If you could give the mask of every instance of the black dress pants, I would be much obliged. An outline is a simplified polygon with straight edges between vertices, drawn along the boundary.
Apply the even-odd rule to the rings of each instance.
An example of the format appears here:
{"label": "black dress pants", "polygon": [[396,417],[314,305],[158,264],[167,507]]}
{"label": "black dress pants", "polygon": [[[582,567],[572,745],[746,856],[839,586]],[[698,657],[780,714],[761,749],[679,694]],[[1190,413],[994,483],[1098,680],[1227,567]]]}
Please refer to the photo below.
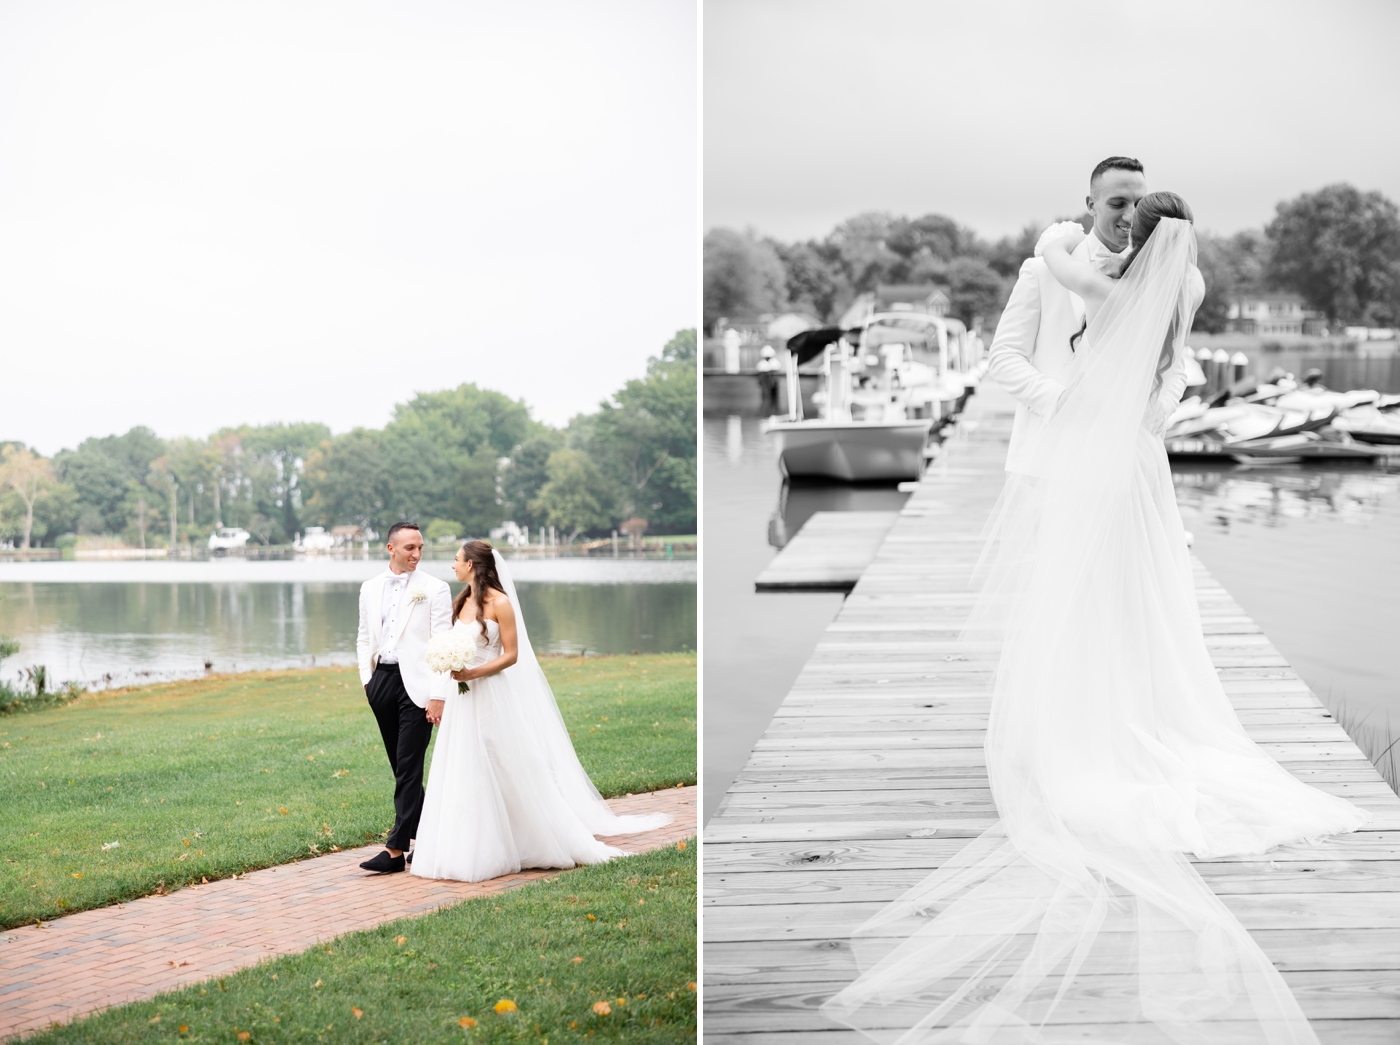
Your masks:
{"label": "black dress pants", "polygon": [[432,724],[427,720],[425,709],[414,704],[406,690],[397,664],[380,664],[366,687],[366,695],[379,726],[395,781],[394,801],[395,821],[386,841],[386,847],[406,851],[416,834],[424,801],[423,770],[426,752],[431,738]]}

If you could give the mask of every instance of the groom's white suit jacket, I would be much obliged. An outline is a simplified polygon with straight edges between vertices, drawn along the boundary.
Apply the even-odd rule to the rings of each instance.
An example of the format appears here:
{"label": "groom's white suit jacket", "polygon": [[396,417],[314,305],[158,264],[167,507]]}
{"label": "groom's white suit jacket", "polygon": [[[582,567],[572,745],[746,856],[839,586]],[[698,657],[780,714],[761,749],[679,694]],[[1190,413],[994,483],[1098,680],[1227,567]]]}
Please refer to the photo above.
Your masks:
{"label": "groom's white suit jacket", "polygon": [[[425,707],[430,699],[443,699],[456,688],[449,675],[433,673],[427,667],[425,655],[430,638],[452,628],[451,591],[447,583],[420,570],[412,572],[407,588],[402,594],[397,621],[399,632],[396,649],[402,681],[411,700],[420,707]],[[362,684],[367,685],[376,668],[384,638],[381,634],[385,575],[381,573],[362,584],[359,600],[359,624],[357,636],[357,653]]]}
{"label": "groom's white suit jacket", "polygon": [[[1032,449],[1067,385],[1073,357],[1069,339],[1081,329],[1085,315],[1084,301],[1055,281],[1043,259],[1035,256],[1023,262],[1019,276],[1000,319],[988,354],[988,373],[1018,401],[1005,468],[1007,472],[1030,472]],[[1175,404],[1185,389],[1185,368],[1178,343],[1178,356],[1171,371],[1164,376],[1160,401]],[[1092,230],[1071,254],[1094,265],[1113,253]]]}

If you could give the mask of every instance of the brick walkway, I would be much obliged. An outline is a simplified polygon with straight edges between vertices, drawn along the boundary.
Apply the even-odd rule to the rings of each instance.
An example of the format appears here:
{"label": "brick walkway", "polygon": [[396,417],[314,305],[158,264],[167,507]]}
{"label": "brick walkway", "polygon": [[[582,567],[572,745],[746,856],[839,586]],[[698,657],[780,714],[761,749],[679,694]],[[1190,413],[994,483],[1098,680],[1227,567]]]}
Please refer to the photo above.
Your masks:
{"label": "brick walkway", "polygon": [[[363,873],[357,865],[381,849],[376,845],[253,872],[247,875],[68,916],[39,927],[27,926],[0,934],[0,1038],[15,1037],[110,1006],[150,998],[159,993],[241,969],[269,957],[306,950],[320,941],[396,919],[427,913],[466,899],[495,894],[558,872],[528,871],[478,884],[425,880],[405,873],[381,877]],[[674,823],[646,834],[606,840],[631,852],[646,852],[694,836],[697,830],[697,787],[683,787],[612,800],[610,804],[618,813],[668,812]]]}

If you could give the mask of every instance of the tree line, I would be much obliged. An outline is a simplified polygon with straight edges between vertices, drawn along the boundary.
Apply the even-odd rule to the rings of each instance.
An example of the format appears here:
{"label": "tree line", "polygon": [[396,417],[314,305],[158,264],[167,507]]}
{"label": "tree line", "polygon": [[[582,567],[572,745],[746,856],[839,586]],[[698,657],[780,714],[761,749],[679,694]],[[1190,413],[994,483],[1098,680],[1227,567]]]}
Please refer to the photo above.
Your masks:
{"label": "tree line", "polygon": [[[704,240],[704,321],[707,331],[722,317],[748,316],[790,310],[805,312],[824,322],[834,322],[857,297],[881,284],[933,283],[944,287],[950,300],[950,313],[972,327],[980,318],[986,331],[993,329],[1024,259],[1030,257],[1044,224],[1031,223],[1016,235],[989,242],[945,215],[929,214],[915,219],[871,211],[843,222],[824,238],[792,243],[726,228],[711,228]],[[1335,324],[1400,325],[1400,210],[1382,194],[1338,183],[1278,204],[1274,218],[1264,227],[1221,237],[1198,228],[1199,262],[1208,291],[1194,328],[1206,332],[1224,331],[1229,302],[1240,294],[1292,291]],[[1088,230],[1091,224],[1087,213],[1077,216]]]}
{"label": "tree line", "polygon": [[383,534],[398,519],[414,519],[435,533],[482,536],[508,519],[532,529],[553,526],[564,540],[607,532],[630,518],[644,519],[650,532],[694,534],[697,522],[696,331],[682,330],[648,361],[646,376],[630,380],[592,413],[576,415],[562,430],[533,419],[525,402],[470,384],[423,394],[395,407],[393,419],[381,429],[357,428],[337,436],[319,422],[224,428],[205,438],[161,438],[144,426],[122,434],[90,438],[47,459],[16,442],[0,444],[0,539],[22,547],[53,545],[66,535],[106,535],[143,548],[204,541],[217,525],[242,527],[264,544],[286,544],[309,525],[357,525]]}

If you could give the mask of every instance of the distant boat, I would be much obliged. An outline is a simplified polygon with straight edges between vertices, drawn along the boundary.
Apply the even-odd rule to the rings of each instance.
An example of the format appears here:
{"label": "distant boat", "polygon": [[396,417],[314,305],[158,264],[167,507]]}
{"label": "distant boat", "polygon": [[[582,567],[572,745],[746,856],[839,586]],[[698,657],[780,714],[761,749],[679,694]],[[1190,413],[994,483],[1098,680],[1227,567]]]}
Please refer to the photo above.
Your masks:
{"label": "distant boat", "polygon": [[329,552],[335,549],[341,542],[333,535],[320,526],[311,526],[294,541],[294,548],[304,553],[316,553]]}
{"label": "distant boat", "polygon": [[224,552],[244,549],[251,537],[250,531],[237,527],[221,527],[208,538],[208,547],[211,552]]}
{"label": "distant boat", "polygon": [[1400,418],[1375,406],[1362,406],[1349,411],[1343,416],[1336,418],[1332,423],[1333,427],[1348,434],[1354,439],[1364,443],[1386,445],[1400,445]]}

